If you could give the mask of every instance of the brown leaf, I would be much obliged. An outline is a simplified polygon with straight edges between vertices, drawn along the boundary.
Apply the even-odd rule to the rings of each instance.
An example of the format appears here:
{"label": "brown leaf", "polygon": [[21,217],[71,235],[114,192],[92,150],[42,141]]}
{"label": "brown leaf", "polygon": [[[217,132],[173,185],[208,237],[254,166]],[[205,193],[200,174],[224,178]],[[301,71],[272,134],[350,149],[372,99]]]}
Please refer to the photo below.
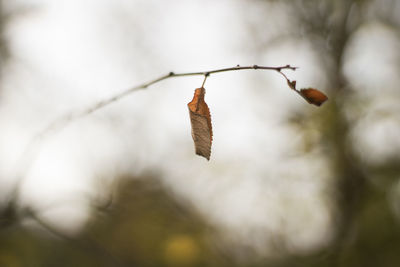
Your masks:
{"label": "brown leaf", "polygon": [[194,96],[192,100],[188,105],[190,118],[191,122],[192,132],[192,136],[195,146],[196,154],[204,157],[208,160],[210,159],[212,139],[212,131],[211,118],[208,106],[204,100],[205,92],[205,88],[197,88],[195,91]]}
{"label": "brown leaf", "polygon": [[299,91],[298,92],[308,103],[313,104],[317,106],[321,106],[328,98],[327,96],[318,90],[317,89],[309,88],[307,89],[302,89]]}

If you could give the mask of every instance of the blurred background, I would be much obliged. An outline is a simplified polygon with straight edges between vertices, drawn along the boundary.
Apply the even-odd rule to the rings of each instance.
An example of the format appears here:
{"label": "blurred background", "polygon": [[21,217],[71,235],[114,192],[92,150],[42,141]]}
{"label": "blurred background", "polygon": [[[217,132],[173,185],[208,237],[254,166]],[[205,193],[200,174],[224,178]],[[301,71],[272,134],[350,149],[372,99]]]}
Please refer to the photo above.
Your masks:
{"label": "blurred background", "polygon": [[[400,74],[400,0],[223,0],[219,1],[145,0],[0,0],[0,266],[280,266],[400,266]],[[238,65],[299,66],[297,71],[284,71],[289,78],[297,81],[298,88],[313,87],[326,93],[330,98],[321,108],[311,106],[289,89],[284,79],[276,72],[256,70],[229,72],[211,75],[206,83],[206,96],[213,122],[214,140],[210,162],[194,154],[187,104],[192,99],[194,89],[200,87],[204,77],[179,77],[166,80],[132,94],[92,114],[73,119],[73,115],[108,97],[169,72],[204,71]]]}

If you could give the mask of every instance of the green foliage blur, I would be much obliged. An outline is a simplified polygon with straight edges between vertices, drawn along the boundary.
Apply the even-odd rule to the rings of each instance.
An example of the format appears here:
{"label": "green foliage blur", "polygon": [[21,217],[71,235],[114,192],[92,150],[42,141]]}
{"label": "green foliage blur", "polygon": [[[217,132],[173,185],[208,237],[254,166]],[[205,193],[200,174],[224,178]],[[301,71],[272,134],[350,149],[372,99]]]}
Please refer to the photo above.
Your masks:
{"label": "green foliage blur", "polygon": [[[70,235],[54,228],[29,209],[23,210],[12,201],[0,203],[0,267],[73,266],[258,266],[356,267],[400,266],[400,252],[399,193],[394,192],[400,177],[400,152],[396,153],[382,161],[366,161],[359,153],[360,148],[349,141],[354,127],[371,109],[376,99],[357,93],[358,88],[350,83],[344,74],[343,65],[346,49],[358,30],[364,25],[378,21],[400,35],[399,14],[391,13],[397,1],[381,0],[300,0],[296,1],[263,1],[267,4],[275,3],[286,7],[299,26],[290,33],[292,39],[308,39],[322,59],[324,72],[328,73],[329,85],[325,90],[330,100],[319,110],[318,117],[307,111],[289,117],[287,122],[298,128],[305,140],[311,142],[311,147],[318,143],[325,155],[329,155],[332,178],[332,214],[335,237],[330,243],[312,252],[298,254],[285,251],[273,258],[263,257],[250,257],[238,259],[234,253],[238,252],[226,242],[220,242],[221,234],[197,212],[195,208],[170,194],[159,181],[159,175],[144,174],[138,177],[115,177],[119,185],[108,203],[99,206],[93,205],[90,219],[80,232]],[[309,129],[317,129],[321,134],[319,140],[309,139],[307,134]],[[396,109],[387,109],[386,114],[395,117],[399,115]],[[391,98],[400,100],[399,93],[394,93]],[[4,29],[4,20],[0,18],[0,30]],[[2,38],[1,50],[6,46]]]}
{"label": "green foliage blur", "polygon": [[[17,225],[3,226],[0,235],[0,266],[14,267],[21,266],[226,266],[229,262],[212,244],[213,230],[204,222],[200,216],[194,213],[192,208],[181,205],[164,191],[153,175],[145,175],[141,177],[127,177],[119,179],[119,185],[111,200],[103,206],[93,207],[93,213],[91,219],[79,234],[70,236],[44,223],[42,219],[35,217],[40,227]],[[32,214],[26,217],[36,216]],[[51,232],[42,231],[47,229]]]}

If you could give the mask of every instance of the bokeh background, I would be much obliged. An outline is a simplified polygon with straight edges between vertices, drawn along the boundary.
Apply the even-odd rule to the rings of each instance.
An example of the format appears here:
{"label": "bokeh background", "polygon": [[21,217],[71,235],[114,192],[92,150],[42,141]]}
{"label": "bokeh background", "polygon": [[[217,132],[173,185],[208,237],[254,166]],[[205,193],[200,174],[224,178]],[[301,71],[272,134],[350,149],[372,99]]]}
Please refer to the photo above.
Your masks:
{"label": "bokeh background", "polygon": [[[219,1],[147,0],[0,0],[0,266],[292,266],[399,266],[400,259],[400,0],[223,0]],[[326,93],[330,98],[321,108],[311,106],[289,89],[284,79],[276,72],[256,70],[228,72],[210,76],[205,85],[213,122],[214,142],[210,162],[194,154],[187,107],[195,89],[201,86],[203,77],[182,77],[169,79],[132,94],[91,114],[74,119],[70,116],[122,91],[170,72],[204,71],[238,65],[299,66],[295,72],[284,71],[291,80],[296,80],[299,88],[314,87]]]}

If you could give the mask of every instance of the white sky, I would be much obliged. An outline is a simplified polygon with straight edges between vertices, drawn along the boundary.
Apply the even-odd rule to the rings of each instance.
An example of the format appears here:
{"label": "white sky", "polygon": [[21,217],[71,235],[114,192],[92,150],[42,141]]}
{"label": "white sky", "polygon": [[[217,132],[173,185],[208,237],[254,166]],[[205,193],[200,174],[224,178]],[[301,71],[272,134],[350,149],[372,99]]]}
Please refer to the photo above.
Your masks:
{"label": "white sky", "polygon": [[[138,92],[86,118],[81,119],[47,138],[40,148],[40,152],[28,170],[23,189],[23,199],[38,208],[49,207],[44,214],[60,227],[71,230],[86,219],[87,206],[83,205],[98,188],[99,180],[107,186],[111,184],[110,178],[127,171],[138,173],[145,170],[160,169],[165,173],[163,182],[167,188],[195,206],[212,222],[237,234],[238,239],[256,246],[257,239],[269,240],[276,234],[283,234],[295,249],[306,249],[322,243],[329,239],[329,212],[324,201],[325,187],[329,178],[324,159],[317,152],[310,157],[296,156],[302,140],[281,120],[286,114],[304,108],[319,112],[287,89],[286,82],[275,72],[247,71],[212,75],[206,83],[206,100],[211,110],[214,130],[214,141],[210,163],[194,154],[186,104],[191,100],[194,89],[201,85],[202,77],[175,78],[159,83],[146,90]],[[301,87],[311,86],[323,89],[326,81],[315,57],[307,44],[285,45],[260,53],[254,51],[248,24],[259,9],[239,1],[97,1],[27,1],[39,7],[12,23],[8,32],[15,61],[10,68],[0,103],[0,164],[0,178],[4,184],[13,181],[21,153],[34,134],[54,119],[71,111],[84,108],[105,97],[168,72],[200,71],[239,64],[282,65],[289,64],[302,67],[294,73],[287,73],[290,78],[297,80]]]}

